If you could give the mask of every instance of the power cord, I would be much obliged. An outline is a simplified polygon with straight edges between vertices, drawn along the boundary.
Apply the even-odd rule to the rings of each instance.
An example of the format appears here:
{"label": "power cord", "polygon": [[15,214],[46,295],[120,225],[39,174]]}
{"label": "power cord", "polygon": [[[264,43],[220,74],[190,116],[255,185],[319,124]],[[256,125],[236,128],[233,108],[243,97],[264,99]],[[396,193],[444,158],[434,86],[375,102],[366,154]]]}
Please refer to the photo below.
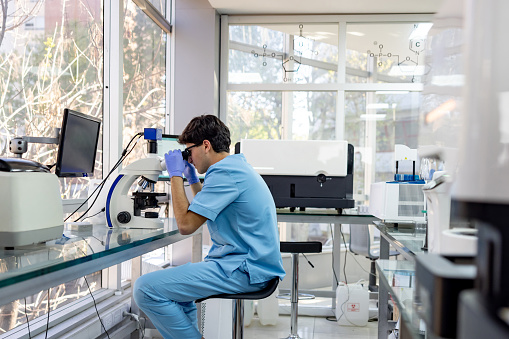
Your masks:
{"label": "power cord", "polygon": [[46,326],[45,339],[47,339],[48,332],[49,328],[50,308],[50,289],[48,289],[47,312],[47,321]]}
{"label": "power cord", "polygon": [[[79,217],[74,221],[77,222],[89,211],[96,201],[106,181],[110,176],[122,163],[133,150],[139,140],[143,134],[143,132],[139,132],[133,136],[126,147],[123,151],[121,156],[107,175],[95,189],[89,197],[75,210],[71,214],[67,216],[64,222],[68,220],[72,216],[82,208],[95,193],[99,188],[99,191],[91,204],[85,212]],[[134,138],[138,138],[132,148],[128,151],[130,144],[136,139]]]}
{"label": "power cord", "polygon": [[[146,318],[140,316],[134,313],[125,312],[124,310],[123,315],[124,316],[128,316],[133,320],[137,322],[138,329],[140,330],[142,335],[142,339],[145,337],[145,330],[146,322]],[[143,320],[143,324],[142,326],[141,320]]]}
{"label": "power cord", "polygon": [[107,208],[103,207],[100,211],[90,216],[84,217],[86,218],[81,219],[82,221],[89,218],[96,216],[101,213],[105,212],[105,209]]}
{"label": "power cord", "polygon": [[94,306],[102,327],[104,330],[108,338],[110,339],[110,337],[103,323],[102,319],[101,319],[98,311],[96,302],[94,297],[87,280],[86,276],[84,276],[84,279],[87,285],[90,295],[91,296],[94,303]]}
{"label": "power cord", "polygon": [[30,329],[29,320],[27,312],[26,296],[24,299],[24,309],[27,322],[28,331],[29,339],[33,338],[31,337],[31,333]]}
{"label": "power cord", "polygon": [[[123,151],[120,158],[107,175],[96,188],[90,196],[85,201],[73,214],[80,208],[93,196],[97,189],[99,189],[99,191],[95,197],[93,201],[85,212],[79,217],[74,221],[76,222],[83,218],[86,214],[93,206],[97,200],[103,188],[106,181],[110,176],[122,163],[133,150],[143,134],[142,132],[135,134],[126,147]],[[131,149],[127,151],[131,143],[137,136],[138,138]]]}
{"label": "power cord", "polygon": [[[97,315],[102,327],[104,330],[108,338],[110,339],[110,337],[104,325],[99,313],[95,299],[92,292],[89,284],[87,280],[86,276],[84,276],[84,279],[87,285],[89,292],[89,293],[92,298]],[[93,249],[87,241],[83,238],[83,239],[87,244],[90,249],[91,249],[93,255],[95,253]],[[82,249],[75,245],[77,249],[83,253],[85,256],[86,254]]]}
{"label": "power cord", "polygon": [[[334,259],[334,254],[332,257],[332,263],[333,273],[336,281],[339,284],[340,281],[335,270]],[[332,224],[329,224],[330,229],[331,233],[331,237],[334,244],[334,232],[332,228]],[[344,271],[345,282],[347,281],[346,274],[346,268],[345,270],[346,264],[346,257],[345,255],[345,260],[344,267],[343,271]],[[326,317],[326,320],[331,321],[335,321],[340,320],[333,317]],[[341,234],[343,233],[340,230]],[[343,239],[344,241],[344,236]]]}

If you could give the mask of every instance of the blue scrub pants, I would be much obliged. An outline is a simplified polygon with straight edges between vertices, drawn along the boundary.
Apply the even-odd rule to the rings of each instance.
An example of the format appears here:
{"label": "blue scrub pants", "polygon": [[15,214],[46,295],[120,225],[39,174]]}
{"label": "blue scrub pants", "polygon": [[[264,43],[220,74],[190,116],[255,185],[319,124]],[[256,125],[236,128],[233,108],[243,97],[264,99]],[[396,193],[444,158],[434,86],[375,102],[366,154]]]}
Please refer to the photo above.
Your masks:
{"label": "blue scrub pants", "polygon": [[267,282],[256,284],[249,284],[249,276],[242,267],[235,270],[229,278],[215,261],[205,261],[197,263],[189,263],[178,267],[158,271],[146,274],[137,279],[134,286],[133,295],[135,302],[139,307],[149,318],[164,338],[185,339],[198,339],[202,337],[197,325],[197,310],[194,301],[201,298],[224,293],[232,294],[258,291],[266,286]]}

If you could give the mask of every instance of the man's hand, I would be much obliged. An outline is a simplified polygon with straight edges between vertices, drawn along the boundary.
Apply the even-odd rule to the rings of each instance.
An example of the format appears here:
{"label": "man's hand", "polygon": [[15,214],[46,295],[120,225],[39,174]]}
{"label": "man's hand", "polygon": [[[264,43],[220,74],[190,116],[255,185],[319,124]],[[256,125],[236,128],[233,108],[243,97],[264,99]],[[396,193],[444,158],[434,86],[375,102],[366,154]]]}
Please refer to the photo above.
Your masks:
{"label": "man's hand", "polygon": [[184,171],[184,176],[187,178],[189,185],[195,184],[195,183],[199,182],[199,178],[198,177],[197,172],[194,166],[186,161],[184,162],[185,166],[183,173]]}
{"label": "man's hand", "polygon": [[183,158],[181,152],[181,150],[172,150],[170,151],[164,155],[166,165],[170,178],[175,176],[182,177],[182,173],[184,172],[185,166]]}

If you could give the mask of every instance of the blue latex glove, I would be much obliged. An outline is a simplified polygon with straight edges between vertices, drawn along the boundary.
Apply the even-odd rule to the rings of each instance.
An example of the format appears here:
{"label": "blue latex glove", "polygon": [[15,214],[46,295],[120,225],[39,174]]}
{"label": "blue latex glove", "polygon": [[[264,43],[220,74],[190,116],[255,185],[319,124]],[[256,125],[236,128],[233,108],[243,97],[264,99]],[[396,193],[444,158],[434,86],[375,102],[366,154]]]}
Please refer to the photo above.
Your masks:
{"label": "blue latex glove", "polygon": [[172,150],[170,151],[164,155],[166,165],[170,178],[174,176],[177,176],[182,177],[182,174],[184,171],[185,166],[184,161],[182,157],[181,150]]}
{"label": "blue latex glove", "polygon": [[184,175],[187,179],[189,184],[191,185],[200,181],[198,177],[197,172],[194,166],[186,161],[184,161],[185,165],[184,171]]}

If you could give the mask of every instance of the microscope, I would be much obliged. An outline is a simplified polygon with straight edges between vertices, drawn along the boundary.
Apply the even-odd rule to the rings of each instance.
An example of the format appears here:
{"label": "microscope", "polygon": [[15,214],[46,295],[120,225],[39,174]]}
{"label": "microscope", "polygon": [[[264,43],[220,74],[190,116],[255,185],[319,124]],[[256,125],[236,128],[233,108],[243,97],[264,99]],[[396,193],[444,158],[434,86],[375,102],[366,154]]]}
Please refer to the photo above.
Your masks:
{"label": "microscope", "polygon": [[[159,192],[155,192],[155,185],[158,180],[159,176],[165,168],[165,161],[157,156],[157,141],[162,139],[162,133],[160,129],[146,128],[144,131],[144,139],[148,141],[148,153],[147,158],[138,160],[122,169],[119,174],[112,184],[108,193],[106,201],[106,216],[107,226],[111,228],[115,227],[138,228],[163,228],[163,222],[159,217],[159,213],[153,210],[159,208],[157,197],[166,196],[166,193]],[[136,181],[137,183],[133,191],[131,189]]]}

